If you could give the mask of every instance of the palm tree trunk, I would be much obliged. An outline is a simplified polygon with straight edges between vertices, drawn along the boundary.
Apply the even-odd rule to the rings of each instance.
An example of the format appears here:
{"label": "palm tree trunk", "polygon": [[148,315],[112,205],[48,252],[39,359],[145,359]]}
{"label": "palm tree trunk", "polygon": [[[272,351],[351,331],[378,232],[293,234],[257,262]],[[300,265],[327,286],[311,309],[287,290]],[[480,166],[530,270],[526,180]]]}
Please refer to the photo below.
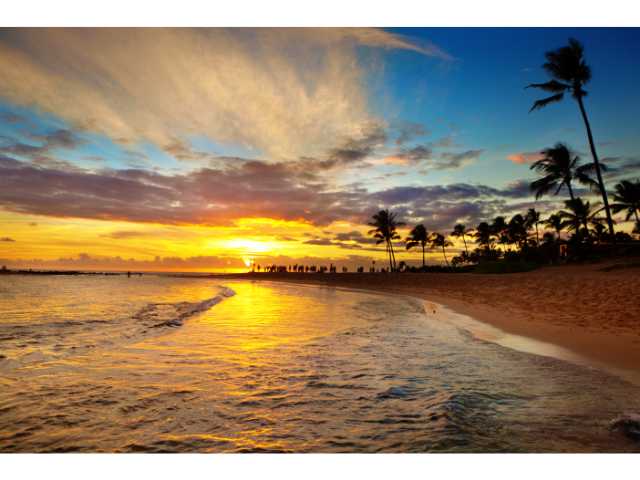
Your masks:
{"label": "palm tree trunk", "polygon": [[577,99],[586,129],[592,155],[596,169],[597,177],[605,209],[610,234],[614,243],[615,243],[615,235],[612,218],[611,214],[604,182],[602,177],[600,165],[593,138],[589,121],[582,100],[582,96],[578,96]]}
{"label": "palm tree trunk", "polygon": [[390,247],[390,242],[388,241],[387,240],[386,245],[387,252],[389,259],[389,264],[390,272],[392,269],[392,259]]}
{"label": "palm tree trunk", "polygon": [[423,269],[425,266],[425,247],[424,243],[421,244],[422,248],[422,263]]}
{"label": "palm tree trunk", "polygon": [[[575,199],[572,187],[571,186],[571,182],[570,180],[566,182],[567,187],[568,187],[570,198],[572,202],[576,200]],[[579,227],[580,223],[579,220],[576,220],[576,226],[575,224],[576,232],[578,235],[579,233]]]}
{"label": "palm tree trunk", "polygon": [[442,246],[443,254],[447,268],[449,268],[449,266],[448,261],[446,255],[445,248],[446,247]]}
{"label": "palm tree trunk", "polygon": [[568,189],[571,201],[573,202],[575,199],[573,191],[570,180],[566,183]]}
{"label": "palm tree trunk", "polygon": [[465,236],[464,232],[462,235],[464,244],[465,246],[465,251],[468,257],[468,250],[465,237]]}
{"label": "palm tree trunk", "polygon": [[391,252],[393,261],[393,266],[392,271],[396,271],[397,265],[396,259],[395,257],[395,253],[393,249],[393,245],[390,243]]}
{"label": "palm tree trunk", "polygon": [[391,272],[395,271],[396,262],[395,259],[395,255],[393,250],[393,246],[391,240],[389,240],[389,246],[391,262]]}
{"label": "palm tree trunk", "polygon": [[538,227],[538,223],[536,220],[535,224],[536,238],[536,247],[539,247],[539,236]]}

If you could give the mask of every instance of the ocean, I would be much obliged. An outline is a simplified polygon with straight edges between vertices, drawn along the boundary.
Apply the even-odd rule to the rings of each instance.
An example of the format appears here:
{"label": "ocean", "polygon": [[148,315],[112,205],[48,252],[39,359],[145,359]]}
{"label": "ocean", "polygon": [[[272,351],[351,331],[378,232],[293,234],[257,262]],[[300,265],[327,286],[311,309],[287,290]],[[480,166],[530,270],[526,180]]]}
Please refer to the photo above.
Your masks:
{"label": "ocean", "polygon": [[609,452],[640,451],[640,445],[609,426],[619,415],[640,412],[640,387],[609,373],[554,358],[516,351],[478,337],[440,311],[431,311],[418,299],[316,286],[164,276],[30,276],[8,275],[0,277],[0,452]]}

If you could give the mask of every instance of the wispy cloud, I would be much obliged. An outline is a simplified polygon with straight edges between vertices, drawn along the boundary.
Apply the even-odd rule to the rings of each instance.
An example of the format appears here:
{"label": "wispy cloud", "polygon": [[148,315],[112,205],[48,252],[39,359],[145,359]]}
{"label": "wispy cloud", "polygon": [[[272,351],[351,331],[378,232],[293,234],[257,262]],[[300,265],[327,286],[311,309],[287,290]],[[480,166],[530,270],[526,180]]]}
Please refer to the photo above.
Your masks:
{"label": "wispy cloud", "polygon": [[[205,135],[219,142],[239,145],[262,153],[268,158],[283,159],[316,154],[328,150],[332,139],[351,134],[375,119],[369,108],[363,79],[365,67],[358,63],[357,47],[409,50],[424,55],[447,61],[451,57],[440,48],[427,42],[417,43],[407,38],[376,29],[5,29],[0,40],[0,80],[5,98],[20,105],[33,105],[64,118],[74,127],[106,134],[117,141],[148,140],[162,147],[176,145],[176,140],[191,135]],[[176,154],[185,158],[183,149],[174,149]]]}

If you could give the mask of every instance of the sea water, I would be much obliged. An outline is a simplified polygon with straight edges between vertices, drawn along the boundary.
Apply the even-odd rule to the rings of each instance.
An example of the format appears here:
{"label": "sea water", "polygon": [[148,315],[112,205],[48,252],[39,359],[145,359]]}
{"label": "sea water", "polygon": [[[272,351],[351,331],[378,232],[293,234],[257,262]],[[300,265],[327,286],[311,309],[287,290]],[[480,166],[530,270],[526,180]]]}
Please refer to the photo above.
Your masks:
{"label": "sea water", "polygon": [[162,276],[6,276],[0,278],[0,452],[84,451],[111,452],[529,452],[640,451],[640,444],[609,427],[617,416],[640,411],[640,387],[599,370],[548,357],[520,352],[480,339],[416,299],[314,286]]}

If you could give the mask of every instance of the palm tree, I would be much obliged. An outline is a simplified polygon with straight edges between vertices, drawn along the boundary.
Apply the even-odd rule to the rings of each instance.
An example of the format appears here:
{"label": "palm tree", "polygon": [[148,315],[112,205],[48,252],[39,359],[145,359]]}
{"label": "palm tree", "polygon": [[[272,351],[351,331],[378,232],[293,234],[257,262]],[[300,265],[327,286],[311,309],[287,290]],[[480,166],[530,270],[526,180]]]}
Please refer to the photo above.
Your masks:
{"label": "palm tree", "polygon": [[611,206],[614,213],[618,213],[626,209],[626,214],[625,221],[629,221],[634,215],[636,223],[640,223],[640,219],[639,215],[640,209],[640,180],[632,181],[624,180],[615,185],[615,192],[613,196],[614,203]]}
{"label": "palm tree", "polygon": [[480,246],[485,248],[486,250],[490,250],[493,242],[493,233],[490,225],[486,222],[481,222],[477,227],[475,232],[474,237],[476,241]]}
{"label": "palm tree", "polygon": [[554,147],[548,148],[542,151],[543,158],[539,159],[531,165],[530,169],[534,170],[543,175],[543,177],[531,183],[530,188],[535,194],[536,200],[553,190],[556,196],[564,185],[567,189],[571,200],[575,198],[574,192],[572,186],[572,181],[575,180],[586,185],[593,186],[594,182],[589,175],[590,172],[593,168],[593,164],[581,165],[581,159],[576,155],[563,143],[557,143]]}
{"label": "palm tree", "polygon": [[454,245],[448,240],[440,233],[434,233],[431,237],[430,242],[432,247],[435,248],[441,247],[446,264],[449,268],[449,263],[446,256],[445,247]]}
{"label": "palm tree", "polygon": [[526,219],[520,214],[515,214],[510,220],[507,225],[506,231],[506,235],[509,242],[517,245],[520,250],[522,249],[527,240],[527,234]]}
{"label": "palm tree", "polygon": [[505,218],[502,216],[497,216],[494,220],[490,227],[493,235],[495,235],[498,241],[503,247],[503,253],[505,250],[505,245],[508,241],[507,232],[507,224]]}
{"label": "palm tree", "polygon": [[595,225],[594,223],[594,228],[592,229],[592,233],[598,245],[599,244],[604,243],[602,242],[606,240],[606,227],[601,223],[596,223]]}
{"label": "palm tree", "polygon": [[460,236],[463,240],[467,256],[469,255],[467,246],[466,241],[465,235],[469,233],[469,232],[464,224],[456,224],[451,234],[452,237],[460,238]]}
{"label": "palm tree", "polygon": [[596,172],[599,189],[601,194],[611,237],[614,238],[614,229],[605,186],[602,176],[601,165],[596,150],[590,125],[584,105],[583,99],[587,94],[583,87],[591,80],[591,69],[586,63],[583,55],[584,49],[580,42],[574,39],[569,39],[569,44],[556,50],[545,53],[547,61],[542,68],[553,78],[548,82],[530,84],[527,88],[531,87],[538,88],[554,94],[546,98],[535,101],[530,111],[542,108],[551,103],[561,101],[566,93],[570,93],[577,102],[584,122]]}
{"label": "palm tree", "polygon": [[409,250],[414,247],[421,246],[422,250],[422,266],[425,267],[425,248],[429,240],[429,236],[427,230],[423,224],[419,224],[414,227],[410,232],[408,237],[406,239],[406,249]]}
{"label": "palm tree", "polygon": [[560,240],[561,238],[561,232],[564,228],[563,219],[559,214],[552,214],[548,219],[542,222],[547,226],[554,229],[557,235],[557,239]]}
{"label": "palm tree", "polygon": [[374,228],[367,233],[377,239],[376,245],[385,242],[386,246],[386,250],[389,257],[389,261],[390,271],[394,271],[396,263],[393,248],[393,240],[401,239],[396,228],[405,224],[396,220],[396,214],[391,212],[387,209],[380,211],[372,216],[373,220],[368,225],[376,228]]}
{"label": "palm tree", "polygon": [[603,220],[597,216],[603,208],[597,208],[598,204],[591,205],[589,201],[584,201],[580,198],[575,198],[577,199],[565,201],[566,210],[559,211],[558,214],[564,220],[563,224],[563,228],[565,227],[569,230],[574,230],[578,235],[580,232],[580,227],[582,227],[585,234],[589,238],[589,224],[596,224]]}
{"label": "palm tree", "polygon": [[527,229],[531,228],[532,226],[535,227],[536,241],[536,246],[539,246],[539,236],[538,225],[540,221],[540,213],[533,208],[530,208],[527,212],[525,219],[525,225]]}

